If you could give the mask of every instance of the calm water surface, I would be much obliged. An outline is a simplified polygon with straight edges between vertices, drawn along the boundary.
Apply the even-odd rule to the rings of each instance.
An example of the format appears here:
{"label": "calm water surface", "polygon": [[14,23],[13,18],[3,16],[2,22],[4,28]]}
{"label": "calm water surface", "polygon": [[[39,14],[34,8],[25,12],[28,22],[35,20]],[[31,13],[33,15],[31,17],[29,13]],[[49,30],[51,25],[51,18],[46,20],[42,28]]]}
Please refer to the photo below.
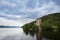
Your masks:
{"label": "calm water surface", "polygon": [[0,28],[0,40],[60,40],[60,29],[48,30],[50,29],[40,30],[37,32],[32,31],[24,30],[21,28]]}

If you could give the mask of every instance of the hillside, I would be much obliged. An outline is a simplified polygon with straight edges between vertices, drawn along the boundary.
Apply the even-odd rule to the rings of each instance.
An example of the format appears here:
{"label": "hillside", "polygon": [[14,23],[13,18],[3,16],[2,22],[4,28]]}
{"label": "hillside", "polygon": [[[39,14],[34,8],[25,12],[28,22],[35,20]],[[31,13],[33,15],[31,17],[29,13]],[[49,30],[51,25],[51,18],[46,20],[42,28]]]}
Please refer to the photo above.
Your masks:
{"label": "hillside", "polygon": [[[38,18],[42,20],[41,23],[41,25],[39,27],[43,29],[49,28],[47,29],[54,28],[60,28],[60,13],[55,13],[47,15],[46,15],[42,17]],[[26,24],[21,28],[27,29],[31,29],[29,30],[34,29],[38,29],[38,28],[35,24],[36,21],[33,21],[33,22]]]}
{"label": "hillside", "polygon": [[53,14],[47,15],[42,17],[41,19],[42,19],[41,27],[44,28],[60,28],[60,13],[55,13]]}

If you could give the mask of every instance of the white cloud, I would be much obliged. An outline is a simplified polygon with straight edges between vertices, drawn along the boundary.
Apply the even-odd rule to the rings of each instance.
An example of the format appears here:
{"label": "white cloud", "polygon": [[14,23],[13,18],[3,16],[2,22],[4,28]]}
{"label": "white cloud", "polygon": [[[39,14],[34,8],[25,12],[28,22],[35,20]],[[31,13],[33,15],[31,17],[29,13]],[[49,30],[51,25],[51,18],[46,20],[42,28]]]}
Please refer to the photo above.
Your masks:
{"label": "white cloud", "polygon": [[6,18],[0,17],[0,25],[9,26],[23,26],[25,24],[35,20],[36,19],[23,19],[25,18],[18,20],[7,20]]}
{"label": "white cloud", "polygon": [[59,13],[60,11],[60,6],[55,6],[55,8],[52,12],[52,13],[57,12]]}
{"label": "white cloud", "polygon": [[[38,12],[35,14],[38,14],[38,18],[39,17],[49,14],[53,13],[60,12],[60,6],[56,5],[56,3],[51,1],[50,0],[49,4],[45,4],[45,3],[40,7],[39,8],[37,4],[36,3],[36,7],[32,9],[33,8],[26,8],[26,7],[22,9],[18,10],[19,11],[20,11],[27,14],[26,16],[29,15],[29,12],[36,13],[34,12]],[[27,21],[25,21],[25,23],[29,22],[29,20]],[[31,23],[32,20],[34,19],[30,20]],[[38,2],[38,4],[39,4],[39,3]],[[27,20],[27,19],[26,18],[26,20]]]}
{"label": "white cloud", "polygon": [[0,25],[9,26],[21,26],[22,24],[20,22],[12,20],[7,20],[3,18],[0,17]]}
{"label": "white cloud", "polygon": [[6,16],[8,17],[15,18],[21,18],[21,16],[19,15],[11,15],[7,14]]}
{"label": "white cloud", "polygon": [[[34,21],[35,19],[29,19],[29,18],[21,18],[27,15],[13,15],[13,14],[8,14],[2,11],[0,11],[1,14],[0,15],[6,16],[6,17],[0,17],[0,25],[5,25],[5,26],[21,26],[32,21]],[[7,18],[6,17],[10,17],[10,18],[18,18],[18,20],[7,20]],[[9,18],[8,19],[9,19]]]}
{"label": "white cloud", "polygon": [[8,14],[3,11],[0,11],[0,15],[1,15],[12,18],[21,18],[23,16],[18,15]]}
{"label": "white cloud", "polygon": [[[48,4],[45,3],[44,4],[43,3],[41,7],[38,7],[39,6],[39,3],[38,2],[36,2],[37,4],[35,5],[35,8],[32,9],[32,8],[26,8],[26,7],[17,11],[25,12],[24,13],[29,14],[28,12],[31,12],[34,13],[34,12],[37,12],[38,16],[43,16],[43,15],[51,14],[51,13],[60,12],[60,9],[59,8],[60,8],[60,6],[57,5],[57,6],[55,2],[51,1]],[[48,9],[50,9],[48,10]],[[49,10],[51,10],[49,11]],[[46,9],[47,9],[47,10]]]}
{"label": "white cloud", "polygon": [[[38,0],[37,1],[36,0],[34,2],[36,2],[35,7],[34,8],[29,8],[29,7],[28,8],[26,4],[27,4],[28,0],[26,1],[26,0],[20,0],[20,1],[17,1],[17,3],[10,2],[5,0],[1,0],[2,2],[0,2],[0,4],[7,5],[13,7],[17,6],[17,5],[23,8],[16,9],[17,11],[16,12],[19,12],[19,11],[22,12],[23,14],[26,13],[26,15],[16,15],[11,12],[12,14],[5,13],[5,12],[8,12],[8,10],[5,9],[5,10],[4,10],[5,12],[2,11],[0,11],[0,15],[6,16],[6,17],[10,17],[10,18],[18,18],[18,20],[14,21],[14,20],[7,20],[7,19],[2,19],[0,18],[0,20],[2,20],[2,22],[1,22],[3,25],[19,25],[21,26],[24,25],[25,23],[28,23],[36,19],[24,18],[23,17],[26,17],[29,16],[30,14],[37,14],[39,18],[40,17],[48,14],[55,13],[55,12],[60,12],[60,6],[57,5],[55,2],[51,1],[47,5],[45,2],[44,4],[43,3],[41,7],[38,7],[41,4],[38,2]],[[33,15],[32,17],[34,17]],[[10,11],[10,10],[9,10]],[[14,10],[15,11],[15,10]],[[7,23],[6,23],[7,22]],[[5,23],[6,23],[6,24]]]}
{"label": "white cloud", "polygon": [[14,7],[16,6],[16,3],[10,2],[5,0],[1,0],[0,4],[9,6]]}

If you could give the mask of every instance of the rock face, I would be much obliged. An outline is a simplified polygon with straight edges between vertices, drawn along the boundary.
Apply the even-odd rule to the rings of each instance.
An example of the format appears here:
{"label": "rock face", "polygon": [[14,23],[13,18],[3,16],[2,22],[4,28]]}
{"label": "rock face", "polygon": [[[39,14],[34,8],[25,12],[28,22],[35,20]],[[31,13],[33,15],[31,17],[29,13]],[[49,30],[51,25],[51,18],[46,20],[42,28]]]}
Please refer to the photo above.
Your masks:
{"label": "rock face", "polygon": [[39,27],[41,24],[41,20],[42,19],[38,18],[35,23],[35,25]]}

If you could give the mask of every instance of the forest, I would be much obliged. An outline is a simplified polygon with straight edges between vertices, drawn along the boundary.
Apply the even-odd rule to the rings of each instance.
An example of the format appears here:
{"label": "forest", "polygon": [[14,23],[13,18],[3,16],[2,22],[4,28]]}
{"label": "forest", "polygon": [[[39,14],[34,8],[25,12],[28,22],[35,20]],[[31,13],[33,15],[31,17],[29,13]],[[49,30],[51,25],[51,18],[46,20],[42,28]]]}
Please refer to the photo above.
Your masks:
{"label": "forest", "polygon": [[60,13],[52,13],[54,14],[49,14],[39,18],[43,21],[42,22],[41,25],[38,27],[34,24],[36,21],[31,22],[26,24],[22,26],[23,29],[30,30],[34,30],[35,31],[39,29],[39,27],[42,29],[51,29],[56,28],[60,28]]}

